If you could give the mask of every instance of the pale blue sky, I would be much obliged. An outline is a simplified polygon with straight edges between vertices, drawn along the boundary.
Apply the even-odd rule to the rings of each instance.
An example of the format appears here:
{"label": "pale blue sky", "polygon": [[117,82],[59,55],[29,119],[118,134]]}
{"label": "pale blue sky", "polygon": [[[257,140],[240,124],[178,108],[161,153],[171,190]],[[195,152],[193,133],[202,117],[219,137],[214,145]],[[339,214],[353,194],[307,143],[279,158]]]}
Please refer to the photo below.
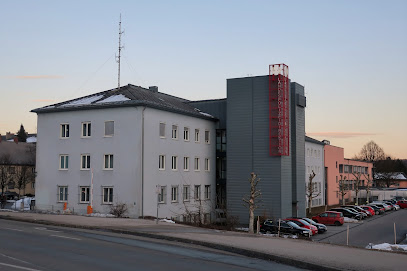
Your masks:
{"label": "pale blue sky", "polygon": [[255,1],[174,1],[1,1],[0,18],[1,49],[0,54],[0,133],[16,132],[22,122],[29,132],[36,132],[36,115],[28,112],[33,108],[113,88],[117,85],[117,65],[114,58],[118,43],[118,19],[121,12],[124,30],[121,84],[133,84],[145,87],[157,85],[160,91],[193,100],[200,99],[222,98],[226,96],[226,79],[251,75],[266,75],[270,63],[286,63],[290,69],[290,78],[306,87],[307,104],[306,115],[306,133],[317,139],[330,139],[332,144],[345,148],[345,156],[352,157],[368,140],[374,140],[388,153],[400,158],[407,158],[407,105],[407,15],[407,1]]}

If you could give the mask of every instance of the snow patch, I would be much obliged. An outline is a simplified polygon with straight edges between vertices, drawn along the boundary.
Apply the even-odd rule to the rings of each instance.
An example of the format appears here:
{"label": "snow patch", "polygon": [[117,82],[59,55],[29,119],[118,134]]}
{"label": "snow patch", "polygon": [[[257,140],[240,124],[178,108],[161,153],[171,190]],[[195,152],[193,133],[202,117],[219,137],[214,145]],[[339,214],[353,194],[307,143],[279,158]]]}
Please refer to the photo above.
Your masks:
{"label": "snow patch", "polygon": [[64,107],[80,105],[86,105],[90,104],[95,101],[103,97],[103,95],[99,95],[95,96],[87,97],[72,101],[68,103],[62,105],[59,107]]}
{"label": "snow patch", "polygon": [[352,218],[344,217],[344,222],[349,223],[361,223],[363,222]]}
{"label": "snow patch", "polygon": [[250,229],[245,227],[241,227],[239,228],[235,228],[235,230],[239,231],[243,231],[248,232],[249,230]]}
{"label": "snow patch", "polygon": [[32,136],[33,137],[28,137],[26,140],[27,143],[36,143],[37,142],[37,138]]}
{"label": "snow patch", "polygon": [[167,219],[162,219],[158,221],[162,222],[173,223],[175,223],[175,221]]}
{"label": "snow patch", "polygon": [[91,214],[87,216],[96,217],[106,217],[111,218],[115,217],[114,215],[110,214],[95,213],[91,213]]}
{"label": "snow patch", "polygon": [[365,247],[368,249],[375,249],[379,250],[394,251],[398,251],[407,252],[407,245],[396,245],[387,243],[383,243],[381,244],[373,245],[369,244],[369,245]]}
{"label": "snow patch", "polygon": [[120,95],[114,95],[100,101],[96,102],[97,103],[106,103],[117,102],[121,102],[130,100],[132,100],[128,98],[122,94],[118,94]]}
{"label": "snow patch", "polygon": [[207,113],[202,112],[198,112],[201,114],[208,117],[213,117],[213,116]]}

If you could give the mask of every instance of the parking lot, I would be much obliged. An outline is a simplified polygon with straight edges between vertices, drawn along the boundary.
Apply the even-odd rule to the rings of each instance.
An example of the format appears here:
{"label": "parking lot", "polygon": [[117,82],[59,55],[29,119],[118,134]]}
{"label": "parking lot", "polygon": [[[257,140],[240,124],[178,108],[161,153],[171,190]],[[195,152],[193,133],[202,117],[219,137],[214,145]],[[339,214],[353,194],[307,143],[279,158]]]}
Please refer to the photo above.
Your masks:
{"label": "parking lot", "polygon": [[407,230],[407,209],[402,209],[397,211],[390,211],[383,214],[374,216],[361,221],[360,223],[345,223],[341,226],[328,226],[328,231],[322,234],[318,234],[312,237],[313,241],[335,244],[346,245],[347,243],[347,228],[349,225],[349,246],[364,247],[369,246],[369,243],[375,244],[388,243],[394,243],[394,222],[396,225],[396,240],[398,244],[406,238]]}

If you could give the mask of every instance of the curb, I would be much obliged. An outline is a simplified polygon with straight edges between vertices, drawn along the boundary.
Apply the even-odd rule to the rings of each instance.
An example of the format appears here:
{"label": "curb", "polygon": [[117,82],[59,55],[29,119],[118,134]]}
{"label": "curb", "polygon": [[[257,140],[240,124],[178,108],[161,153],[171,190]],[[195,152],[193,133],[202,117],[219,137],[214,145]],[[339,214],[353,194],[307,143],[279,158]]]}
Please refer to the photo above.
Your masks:
{"label": "curb", "polygon": [[188,239],[157,234],[116,229],[93,226],[75,225],[56,222],[45,220],[40,220],[25,218],[18,218],[6,215],[0,215],[0,219],[32,223],[55,226],[91,230],[124,234],[168,241],[174,241],[182,243],[198,245],[205,247],[216,249],[258,259],[275,262],[300,268],[305,269],[321,271],[337,271],[343,269],[340,269],[318,265],[313,263],[305,262],[286,257],[279,256],[235,247],[207,242]]}

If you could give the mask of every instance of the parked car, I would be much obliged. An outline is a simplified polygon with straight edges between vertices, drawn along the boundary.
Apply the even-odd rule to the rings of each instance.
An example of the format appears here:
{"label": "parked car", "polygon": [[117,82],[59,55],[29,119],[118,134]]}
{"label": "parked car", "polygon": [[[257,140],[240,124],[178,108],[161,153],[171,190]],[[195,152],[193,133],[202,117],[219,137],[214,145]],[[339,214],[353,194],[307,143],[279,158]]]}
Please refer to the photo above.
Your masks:
{"label": "parked car", "polygon": [[354,212],[351,210],[344,208],[334,208],[329,211],[334,211],[341,212],[343,215],[345,217],[361,220],[362,218],[363,217],[359,214],[355,212]]}
{"label": "parked car", "polygon": [[347,205],[345,206],[341,206],[339,207],[349,209],[355,212],[360,214],[362,217],[364,219],[368,217],[368,215],[365,210],[361,210],[356,206],[351,205]]}
{"label": "parked car", "polygon": [[368,204],[369,207],[371,207],[375,210],[376,214],[376,215],[383,214],[385,211],[384,207],[380,207],[374,204]]}
{"label": "parked car", "polygon": [[311,230],[313,235],[318,234],[318,229],[317,227],[312,225],[304,220],[300,218],[292,217],[284,219],[290,221],[291,221],[298,225],[299,226],[303,228],[306,228]]}
{"label": "parked car", "polygon": [[301,218],[310,224],[317,227],[318,231],[318,235],[319,234],[323,233],[327,231],[327,227],[323,224],[319,223],[316,222],[311,219],[307,218]]}
{"label": "parked car", "polygon": [[280,223],[276,222],[272,222],[271,220],[267,220],[261,225],[260,226],[260,232],[265,233],[270,233],[277,234],[279,230],[279,228],[281,233],[298,235],[306,237],[310,237],[312,234],[310,230],[303,228],[298,227],[296,224],[293,225],[288,222],[284,221],[280,221]]}
{"label": "parked car", "polygon": [[[367,211],[369,211],[372,216],[376,214],[376,212],[373,207],[364,205],[363,205],[359,207]],[[378,212],[377,210],[377,214],[379,214]]]}
{"label": "parked car", "polygon": [[386,200],[382,201],[386,204],[390,205],[392,208],[392,210],[398,210],[400,209],[400,205],[399,207],[395,202]]}
{"label": "parked car", "polygon": [[391,210],[391,206],[387,205],[386,203],[380,202],[372,202],[372,204],[374,204],[380,207],[384,208],[385,211],[389,211]]}
{"label": "parked car", "polygon": [[399,200],[398,202],[397,200],[397,205],[399,205],[401,209],[407,208],[407,200]]}
{"label": "parked car", "polygon": [[314,215],[311,219],[317,223],[321,223],[327,225],[334,225],[339,226],[343,225],[344,221],[344,218],[342,213],[341,212],[331,211],[327,211],[315,216]]}

